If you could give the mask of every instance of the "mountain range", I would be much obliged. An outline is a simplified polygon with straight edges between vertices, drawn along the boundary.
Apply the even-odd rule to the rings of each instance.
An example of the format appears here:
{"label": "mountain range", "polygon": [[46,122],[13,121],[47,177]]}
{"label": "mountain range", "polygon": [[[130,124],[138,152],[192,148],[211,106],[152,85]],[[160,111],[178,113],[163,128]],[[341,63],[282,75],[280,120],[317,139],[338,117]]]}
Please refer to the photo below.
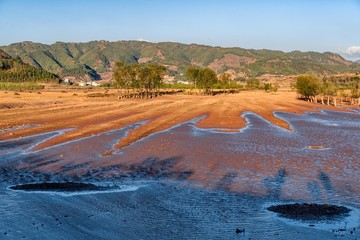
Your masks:
{"label": "mountain range", "polygon": [[141,41],[119,41],[115,42],[103,41],[93,41],[85,43],[59,42],[49,45],[27,41],[0,47],[3,50],[13,57],[20,57],[22,61],[63,77],[70,76],[78,78],[88,77],[98,80],[110,75],[114,61],[124,61],[130,63],[143,63],[155,61],[166,66],[168,75],[181,79],[187,67],[193,65],[212,68],[217,73],[228,72],[235,78],[257,77],[264,74],[289,75],[312,73],[325,75],[338,73],[360,71],[360,64],[346,60],[336,53],[327,52],[323,53],[294,51],[287,53],[282,51],[216,47],[194,44],[185,44],[170,42],[153,43]]}

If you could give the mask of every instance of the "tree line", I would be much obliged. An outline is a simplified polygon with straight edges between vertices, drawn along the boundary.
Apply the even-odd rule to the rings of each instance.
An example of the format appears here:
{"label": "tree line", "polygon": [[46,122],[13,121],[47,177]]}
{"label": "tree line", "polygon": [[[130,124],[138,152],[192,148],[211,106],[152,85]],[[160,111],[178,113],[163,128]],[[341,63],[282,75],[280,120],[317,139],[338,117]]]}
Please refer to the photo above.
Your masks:
{"label": "tree line", "polygon": [[295,85],[296,90],[300,94],[302,99],[312,102],[330,105],[331,104],[335,106],[337,105],[337,100],[340,94],[340,100],[344,99],[351,104],[356,104],[360,105],[360,77],[353,77],[348,81],[342,81],[341,85],[340,82],[336,80],[329,78],[324,77],[323,80],[314,75],[302,75],[297,78]]}
{"label": "tree line", "polygon": [[213,89],[218,80],[217,76],[215,72],[209,68],[202,68],[194,67],[192,66],[187,69],[185,74],[189,82],[193,85],[195,89],[203,89],[203,94],[207,94],[208,95],[212,93],[212,89]]}
{"label": "tree line", "polygon": [[[115,86],[122,93],[121,97],[128,98],[151,98],[160,95],[160,88],[166,87],[163,81],[164,74],[166,74],[167,70],[164,66],[157,63],[151,63],[143,64],[135,63],[129,64],[122,61],[115,63],[113,71],[113,78],[115,81]],[[190,95],[195,89],[195,94],[212,95],[219,93],[228,93],[237,92],[240,86],[236,81],[232,79],[230,74],[225,72],[218,76],[216,72],[209,68],[205,68],[194,66],[189,66],[185,72],[185,77],[189,83]],[[278,86],[273,86],[269,83],[262,86],[259,80],[251,77],[247,82],[246,88],[251,89],[263,89],[266,91],[276,91]],[[215,93],[214,89],[218,89]]]}
{"label": "tree line", "polygon": [[201,94],[206,95],[214,95],[213,89],[222,89],[224,93],[228,93],[233,91],[240,86],[232,79],[230,74],[225,72],[218,77],[216,73],[212,69],[208,68],[203,68],[194,66],[190,66],[192,67],[187,68],[185,75],[189,82],[193,87],[194,89],[199,90]]}
{"label": "tree line", "polygon": [[[138,63],[128,64],[124,62],[116,62],[114,67],[113,78],[115,79],[115,83],[116,87],[120,90],[125,90],[127,93],[121,96],[125,97],[129,97],[150,98],[158,96],[163,82],[163,78],[166,72],[166,68],[158,63],[140,64]],[[130,89],[132,91],[130,94]]]}
{"label": "tree line", "polygon": [[[134,97],[143,98],[150,98],[158,96],[160,93],[160,88],[164,87],[163,78],[166,73],[166,68],[158,63],[141,64],[137,63],[128,64],[121,61],[115,63],[113,74],[113,78],[115,79],[115,86],[122,92],[126,91],[121,97],[130,98]],[[237,86],[232,80],[230,74],[226,73],[221,74],[219,78],[217,76],[215,72],[209,68],[200,68],[191,66],[187,69],[185,75],[194,89],[200,89],[200,94],[209,95],[213,94],[213,89],[215,88],[228,89],[230,92],[230,88],[236,88]]]}

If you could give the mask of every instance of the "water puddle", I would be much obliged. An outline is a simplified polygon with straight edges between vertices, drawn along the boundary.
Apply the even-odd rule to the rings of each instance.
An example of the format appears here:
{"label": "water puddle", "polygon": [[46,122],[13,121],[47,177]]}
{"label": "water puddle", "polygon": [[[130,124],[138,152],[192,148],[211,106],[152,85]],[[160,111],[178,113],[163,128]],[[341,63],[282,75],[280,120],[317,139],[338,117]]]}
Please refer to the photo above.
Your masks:
{"label": "water puddle", "polygon": [[106,183],[93,184],[95,183],[70,182],[44,182],[40,183],[21,184],[8,187],[9,190],[16,191],[20,191],[28,193],[56,194],[58,195],[67,196],[93,194],[121,192],[130,191],[135,191],[144,186],[145,185],[121,185],[110,183],[106,184]]}
{"label": "water puddle", "polygon": [[359,209],[352,207],[332,204],[306,203],[267,203],[264,208],[270,213],[272,218],[278,219],[288,224],[296,226],[318,229],[322,230],[331,231],[334,233],[347,232],[351,234],[360,226],[360,214]]}
{"label": "water puddle", "polygon": [[42,183],[38,183],[24,184],[12,186],[9,188],[13,190],[30,191],[61,191],[68,192],[77,191],[82,191],[97,190],[101,190],[104,188],[91,183],[66,182],[46,182]]}

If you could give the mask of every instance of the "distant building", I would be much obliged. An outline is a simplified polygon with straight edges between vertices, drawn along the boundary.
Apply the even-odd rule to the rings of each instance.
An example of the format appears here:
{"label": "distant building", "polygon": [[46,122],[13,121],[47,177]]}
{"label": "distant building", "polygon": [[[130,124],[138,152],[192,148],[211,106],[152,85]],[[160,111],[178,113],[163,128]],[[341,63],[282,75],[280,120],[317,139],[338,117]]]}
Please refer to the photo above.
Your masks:
{"label": "distant building", "polygon": [[190,83],[188,81],[184,81],[181,80],[177,81],[177,83],[182,84],[188,85]]}
{"label": "distant building", "polygon": [[100,84],[94,81],[87,81],[89,82],[80,81],[79,84],[79,86],[92,86],[96,87],[100,85]]}
{"label": "distant building", "polygon": [[69,85],[73,85],[73,82],[67,78],[63,80],[60,80],[59,83],[61,83]]}
{"label": "distant building", "polygon": [[92,81],[91,83],[91,87],[92,86],[96,87],[100,85],[100,84],[94,81]]}

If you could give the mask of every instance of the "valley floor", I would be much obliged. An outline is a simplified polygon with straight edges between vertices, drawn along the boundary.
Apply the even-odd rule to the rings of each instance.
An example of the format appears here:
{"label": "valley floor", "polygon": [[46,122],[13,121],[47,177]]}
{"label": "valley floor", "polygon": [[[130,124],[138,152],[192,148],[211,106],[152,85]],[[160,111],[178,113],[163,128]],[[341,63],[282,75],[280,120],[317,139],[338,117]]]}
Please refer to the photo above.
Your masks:
{"label": "valley floor", "polygon": [[[298,100],[294,92],[267,93],[259,91],[217,96],[169,95],[147,100],[131,99],[119,100],[117,90],[63,90],[55,91],[25,92],[0,92],[0,216],[0,239],[355,239],[359,239],[360,211],[360,178],[359,151],[360,111],[317,105]],[[270,205],[293,203],[309,203],[332,204],[348,207],[352,211],[347,215],[324,220],[299,221],[286,219],[267,210]],[[56,186],[83,186],[93,186],[85,191],[74,189],[52,189]],[[35,190],[24,192],[27,186],[38,186]]]}

